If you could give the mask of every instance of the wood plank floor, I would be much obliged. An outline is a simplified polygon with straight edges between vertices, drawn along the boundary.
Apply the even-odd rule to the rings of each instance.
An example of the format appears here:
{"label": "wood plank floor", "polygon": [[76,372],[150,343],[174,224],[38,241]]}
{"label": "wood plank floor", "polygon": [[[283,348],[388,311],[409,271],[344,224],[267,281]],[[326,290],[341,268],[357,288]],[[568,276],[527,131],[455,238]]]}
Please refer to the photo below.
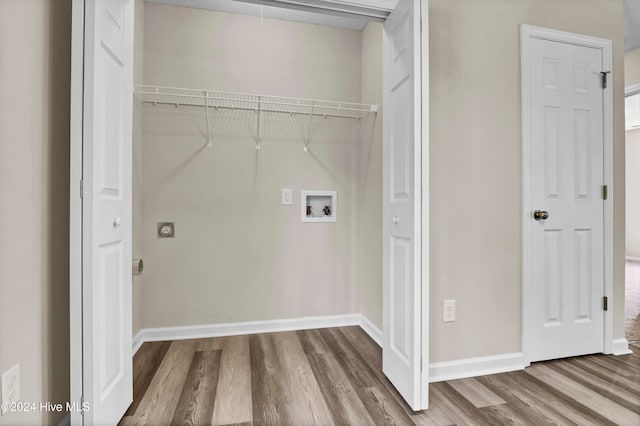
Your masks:
{"label": "wood plank floor", "polygon": [[134,400],[120,425],[223,425],[227,424],[260,425],[459,425],[640,425],[640,345],[632,345],[633,354],[615,357],[595,355],[538,363],[522,371],[430,384],[430,409],[424,412],[412,412],[381,372],[381,350],[359,326],[167,342],[145,343],[134,357]]}

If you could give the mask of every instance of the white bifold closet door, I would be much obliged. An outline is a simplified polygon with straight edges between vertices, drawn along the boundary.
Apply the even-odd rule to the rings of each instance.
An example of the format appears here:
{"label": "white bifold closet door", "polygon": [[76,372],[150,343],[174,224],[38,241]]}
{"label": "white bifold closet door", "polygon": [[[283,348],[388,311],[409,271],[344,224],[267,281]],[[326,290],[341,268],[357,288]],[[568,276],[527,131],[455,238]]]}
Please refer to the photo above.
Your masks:
{"label": "white bifold closet door", "polygon": [[[133,46],[134,0],[87,0],[74,2],[74,8],[84,7],[83,85],[82,120],[82,342],[72,342],[72,351],[79,343],[82,348],[82,399],[88,406],[80,423],[88,425],[116,425],[132,401],[132,297],[131,293],[132,207],[132,138]],[[80,27],[74,22],[74,37],[83,37],[75,31]],[[77,414],[72,416],[74,423],[78,421]]]}
{"label": "white bifold closet door", "polygon": [[423,247],[423,227],[428,225],[424,215],[428,210],[424,208],[422,199],[423,173],[427,173],[428,162],[423,164],[422,140],[427,134],[427,37],[422,38],[421,27],[427,25],[427,2],[418,0],[400,0],[384,24],[383,47],[384,78],[383,145],[383,371],[413,410],[426,409],[428,404],[427,351],[427,338],[424,334],[428,329],[426,314],[428,290],[423,284],[423,278],[428,272],[428,239]]}

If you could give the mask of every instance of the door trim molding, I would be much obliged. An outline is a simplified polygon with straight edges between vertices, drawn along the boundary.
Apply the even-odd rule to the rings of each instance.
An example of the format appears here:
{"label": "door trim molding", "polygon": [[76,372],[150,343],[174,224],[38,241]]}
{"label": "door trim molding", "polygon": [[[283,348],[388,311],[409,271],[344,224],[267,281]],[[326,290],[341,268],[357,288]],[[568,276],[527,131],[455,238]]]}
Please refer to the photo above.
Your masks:
{"label": "door trim molding", "polygon": [[421,0],[421,21],[421,80],[422,96],[421,100],[422,132],[421,168],[421,210],[422,214],[421,235],[421,272],[422,290],[421,297],[422,347],[421,391],[422,399],[421,403],[424,409],[429,409],[429,391],[428,384],[430,380],[429,356],[430,346],[430,270],[430,151],[430,140],[429,136],[430,130],[430,90],[429,81],[430,77],[429,58],[429,0]]}
{"label": "door trim molding", "polygon": [[[83,394],[83,354],[82,269],[82,200],[80,192],[80,184],[83,174],[83,113],[84,69],[84,0],[73,0],[72,7],[71,71],[70,118],[70,242],[69,264],[70,342],[70,402],[80,404]],[[84,424],[82,412],[78,410],[74,410],[69,413],[69,423],[76,425]]]}
{"label": "door trim molding", "polygon": [[[529,89],[530,51],[530,40],[535,39],[542,39],[598,49],[602,51],[603,70],[612,71],[613,61],[611,40],[522,24],[521,29],[521,100],[522,178],[522,344],[525,365],[530,365],[531,312],[530,297],[532,285],[530,278],[532,270],[531,251],[529,241],[532,225],[528,212],[533,208],[530,189],[532,184],[530,109],[531,94]],[[610,73],[608,86],[603,92],[603,133],[604,157],[603,184],[608,186],[608,198],[604,203],[604,295],[613,301],[613,202],[615,195],[613,181],[613,73]],[[604,316],[604,353],[611,354],[613,350],[613,322],[615,306],[611,302]]]}

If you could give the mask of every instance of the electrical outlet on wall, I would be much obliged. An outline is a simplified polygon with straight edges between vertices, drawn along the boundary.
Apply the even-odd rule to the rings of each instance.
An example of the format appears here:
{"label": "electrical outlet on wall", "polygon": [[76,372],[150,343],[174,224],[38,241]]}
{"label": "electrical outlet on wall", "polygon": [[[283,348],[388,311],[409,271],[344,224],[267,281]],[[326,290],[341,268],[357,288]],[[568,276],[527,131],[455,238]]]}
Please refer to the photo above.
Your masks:
{"label": "electrical outlet on wall", "polygon": [[282,188],[282,205],[292,205],[292,189],[288,188]]}
{"label": "electrical outlet on wall", "polygon": [[5,414],[8,409],[7,404],[18,402],[20,398],[20,365],[18,364],[3,374],[1,378],[2,398],[1,397],[2,407],[1,414]]}
{"label": "electrical outlet on wall", "polygon": [[456,302],[453,298],[448,300],[444,300],[443,303],[443,322],[451,322],[455,321],[456,315]]}

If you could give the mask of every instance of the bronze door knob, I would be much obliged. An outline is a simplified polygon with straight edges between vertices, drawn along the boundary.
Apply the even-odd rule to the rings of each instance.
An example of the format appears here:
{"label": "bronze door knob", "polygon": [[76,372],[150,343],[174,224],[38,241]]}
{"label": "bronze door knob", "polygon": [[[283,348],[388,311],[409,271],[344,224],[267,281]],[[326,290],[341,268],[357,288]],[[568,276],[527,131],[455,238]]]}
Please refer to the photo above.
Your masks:
{"label": "bronze door knob", "polygon": [[549,214],[547,211],[541,210],[535,210],[533,214],[533,218],[536,220],[545,220],[549,218]]}

